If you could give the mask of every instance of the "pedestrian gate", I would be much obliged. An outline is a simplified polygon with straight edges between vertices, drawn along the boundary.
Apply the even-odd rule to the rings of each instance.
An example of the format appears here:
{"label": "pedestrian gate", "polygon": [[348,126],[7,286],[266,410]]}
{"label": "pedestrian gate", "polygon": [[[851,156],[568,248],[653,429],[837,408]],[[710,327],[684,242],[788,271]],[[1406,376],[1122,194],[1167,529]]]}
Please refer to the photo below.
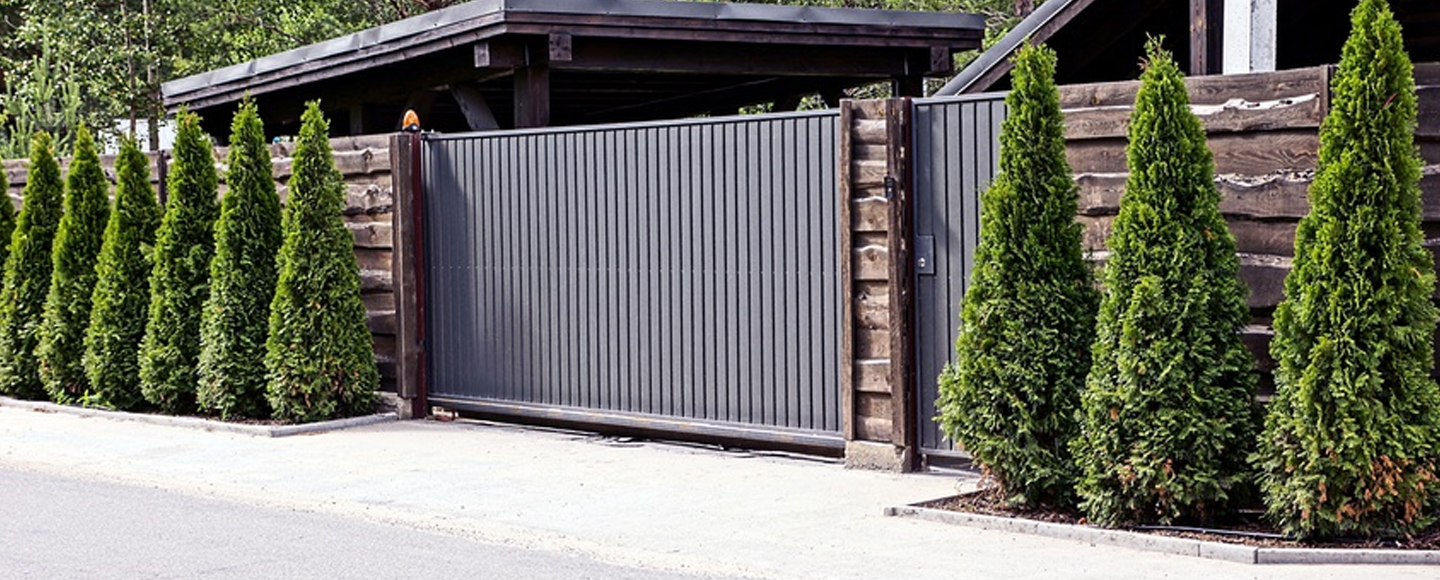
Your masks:
{"label": "pedestrian gate", "polygon": [[1006,114],[1002,93],[960,97],[918,100],[913,104],[914,234],[916,312],[914,318],[918,437],[922,452],[945,455],[953,450],[935,422],[938,377],[945,365],[954,360],[954,345],[957,338],[960,306],[971,272],[980,229],[980,195],[998,172],[1000,126]]}
{"label": "pedestrian gate", "polygon": [[823,112],[581,128],[426,136],[421,145],[425,211],[425,316],[430,400],[454,408],[497,414],[828,447],[841,447],[839,360],[842,304],[837,264],[837,113]]}

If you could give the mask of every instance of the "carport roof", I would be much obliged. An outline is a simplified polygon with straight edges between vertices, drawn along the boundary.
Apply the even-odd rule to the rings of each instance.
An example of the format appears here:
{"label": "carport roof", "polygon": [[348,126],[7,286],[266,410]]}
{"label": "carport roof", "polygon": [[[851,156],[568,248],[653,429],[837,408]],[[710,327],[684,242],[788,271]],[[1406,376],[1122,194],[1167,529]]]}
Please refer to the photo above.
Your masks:
{"label": "carport roof", "polygon": [[[281,117],[296,117],[304,100],[323,97],[327,109],[350,109],[353,125],[363,125],[364,105],[398,107],[423,92],[467,87],[470,95],[479,94],[496,119],[517,125],[554,124],[647,118],[702,113],[888,79],[913,87],[922,76],[949,74],[952,53],[979,47],[984,23],[979,15],[761,5],[640,0],[477,0],[301,48],[165,83],[161,89],[167,108],[186,106],[195,111],[231,110],[246,92]],[[526,102],[544,98],[540,118]],[[466,98],[455,96],[455,104],[463,110]]]}

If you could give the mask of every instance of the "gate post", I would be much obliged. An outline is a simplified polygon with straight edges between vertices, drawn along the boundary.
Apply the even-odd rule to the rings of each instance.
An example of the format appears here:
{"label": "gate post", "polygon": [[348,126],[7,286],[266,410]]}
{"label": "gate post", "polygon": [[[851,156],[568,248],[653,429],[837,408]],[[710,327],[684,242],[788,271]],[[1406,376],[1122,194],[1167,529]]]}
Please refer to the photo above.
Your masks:
{"label": "gate post", "polygon": [[423,188],[421,178],[420,134],[416,131],[392,135],[390,145],[392,176],[392,191],[394,196],[392,273],[395,287],[397,330],[396,343],[396,390],[400,401],[397,410],[401,419],[420,419],[428,416],[427,392],[424,347],[424,338],[423,211]]}
{"label": "gate post", "polygon": [[910,472],[918,467],[912,350],[911,266],[909,256],[912,209],[909,158],[911,100],[903,99],[841,101],[839,161],[841,282],[845,298],[842,325],[841,379],[846,467]]}

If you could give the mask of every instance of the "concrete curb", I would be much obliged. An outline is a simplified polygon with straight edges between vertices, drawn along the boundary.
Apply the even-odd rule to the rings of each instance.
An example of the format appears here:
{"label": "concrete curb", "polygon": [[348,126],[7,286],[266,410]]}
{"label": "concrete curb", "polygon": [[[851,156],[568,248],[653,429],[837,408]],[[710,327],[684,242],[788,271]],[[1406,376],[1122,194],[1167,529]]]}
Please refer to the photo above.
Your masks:
{"label": "concrete curb", "polygon": [[913,506],[885,507],[884,516],[905,517],[928,521],[990,530],[1088,542],[1092,545],[1107,545],[1147,551],[1251,564],[1375,564],[1398,565],[1440,565],[1440,551],[1424,550],[1391,550],[1283,548],[1263,548],[1078,525],[1062,524],[1006,517],[956,512]]}
{"label": "concrete curb", "polygon": [[215,432],[227,432],[259,437],[284,437],[296,435],[321,433],[394,421],[399,417],[393,412],[312,423],[289,425],[257,425],[234,423],[210,419],[122,412],[70,406],[0,397],[0,407],[5,407],[39,412],[64,414],[82,417],[134,422]]}

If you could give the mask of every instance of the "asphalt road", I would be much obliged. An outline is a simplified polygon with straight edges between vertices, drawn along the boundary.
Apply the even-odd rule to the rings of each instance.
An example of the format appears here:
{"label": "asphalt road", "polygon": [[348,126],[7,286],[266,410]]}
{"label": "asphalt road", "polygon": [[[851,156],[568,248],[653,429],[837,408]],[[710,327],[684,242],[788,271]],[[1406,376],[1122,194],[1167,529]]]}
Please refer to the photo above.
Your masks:
{"label": "asphalt road", "polygon": [[488,544],[441,534],[324,513],[313,513],[199,498],[169,491],[0,468],[0,579],[257,579],[423,579],[447,578],[524,579],[618,579],[723,578],[718,576],[691,576],[621,567],[576,556]]}

